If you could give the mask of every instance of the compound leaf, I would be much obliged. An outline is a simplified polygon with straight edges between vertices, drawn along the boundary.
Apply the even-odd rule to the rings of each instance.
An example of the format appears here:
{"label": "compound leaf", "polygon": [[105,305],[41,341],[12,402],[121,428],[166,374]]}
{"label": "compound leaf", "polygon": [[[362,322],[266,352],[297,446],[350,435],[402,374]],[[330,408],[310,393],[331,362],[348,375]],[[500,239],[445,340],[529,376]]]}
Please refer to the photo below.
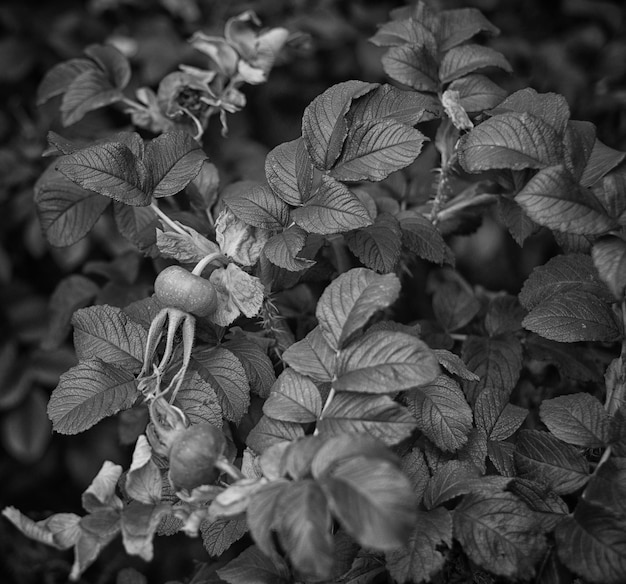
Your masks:
{"label": "compound leaf", "polygon": [[280,229],[288,223],[289,213],[289,206],[281,199],[268,187],[249,181],[240,181],[227,186],[222,192],[222,199],[224,203],[237,218],[251,226],[269,230]]}
{"label": "compound leaf", "polygon": [[393,272],[400,257],[401,245],[401,233],[399,224],[393,215],[386,213],[380,213],[372,225],[349,233],[345,235],[345,241],[352,252],[367,267],[381,273],[388,273]]}
{"label": "compound leaf", "polygon": [[307,423],[316,421],[322,410],[322,399],[318,388],[310,379],[288,367],[277,379],[268,398],[263,406],[263,412],[268,416],[274,419],[289,422]]}
{"label": "compound leaf", "polygon": [[283,354],[283,361],[299,373],[310,377],[316,381],[323,382],[328,382],[332,380],[334,373],[336,356],[335,351],[328,342],[325,337],[320,326],[317,326],[301,340],[291,345]]}

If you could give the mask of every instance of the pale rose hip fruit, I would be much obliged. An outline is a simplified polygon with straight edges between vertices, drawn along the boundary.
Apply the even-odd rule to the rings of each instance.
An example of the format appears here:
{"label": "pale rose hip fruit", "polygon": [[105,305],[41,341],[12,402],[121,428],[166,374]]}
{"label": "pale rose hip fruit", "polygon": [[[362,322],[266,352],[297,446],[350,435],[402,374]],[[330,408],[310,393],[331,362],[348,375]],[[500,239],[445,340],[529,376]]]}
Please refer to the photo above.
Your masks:
{"label": "pale rose hip fruit", "polygon": [[207,316],[215,311],[217,304],[217,294],[212,284],[207,280],[188,271],[180,266],[169,266],[157,275],[154,285],[155,295],[160,302],[168,307],[176,308],[191,314],[202,317]]}
{"label": "pale rose hip fruit", "polygon": [[214,466],[217,459],[222,456],[226,447],[225,437],[221,431],[210,423],[202,423],[193,425],[180,432],[176,437],[172,445],[169,455],[169,480],[175,489],[186,489],[190,491],[194,488],[199,486],[213,483],[221,472]]}

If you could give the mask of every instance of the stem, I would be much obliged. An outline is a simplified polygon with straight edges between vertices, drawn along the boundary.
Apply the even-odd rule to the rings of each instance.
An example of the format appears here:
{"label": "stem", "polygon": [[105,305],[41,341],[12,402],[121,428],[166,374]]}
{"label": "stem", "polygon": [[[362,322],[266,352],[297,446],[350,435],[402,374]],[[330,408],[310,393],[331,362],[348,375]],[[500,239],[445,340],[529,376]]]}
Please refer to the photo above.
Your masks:
{"label": "stem", "polygon": [[119,102],[123,103],[136,110],[147,110],[148,108],[136,101],[132,99],[125,96]]}
{"label": "stem", "polygon": [[225,263],[226,259],[224,255],[220,252],[214,252],[206,256],[196,264],[191,273],[196,276],[200,276],[206,267],[214,261],[219,260],[223,263]]}
{"label": "stem", "polygon": [[[338,376],[334,375],[331,381],[331,388],[324,404],[321,412],[317,420],[314,435],[319,435],[319,428],[318,423],[323,419],[325,414],[330,406],[336,394],[336,390],[333,384],[336,380]],[[340,349],[335,352],[336,356],[336,361],[338,360],[340,353]]]}
{"label": "stem", "polygon": [[159,208],[157,202],[153,201],[150,206],[161,220],[175,231],[182,235],[189,236],[189,235],[183,228],[170,218]]}
{"label": "stem", "polygon": [[498,198],[498,195],[486,193],[483,193],[472,198],[464,199],[438,212],[437,219],[438,223],[453,217],[455,213],[467,207],[475,206],[479,204],[495,202]]}
{"label": "stem", "polygon": [[246,478],[244,474],[236,467],[229,462],[224,456],[220,456],[216,461],[214,465],[217,468],[227,474],[232,478],[236,480],[240,480]]}

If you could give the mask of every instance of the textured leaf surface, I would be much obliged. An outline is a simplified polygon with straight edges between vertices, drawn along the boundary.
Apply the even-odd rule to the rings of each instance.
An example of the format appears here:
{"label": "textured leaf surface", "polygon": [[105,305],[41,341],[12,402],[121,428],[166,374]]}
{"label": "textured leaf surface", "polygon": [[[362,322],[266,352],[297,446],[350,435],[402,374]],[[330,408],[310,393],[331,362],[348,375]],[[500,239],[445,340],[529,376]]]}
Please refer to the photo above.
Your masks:
{"label": "textured leaf surface", "polygon": [[91,60],[83,58],[75,58],[59,63],[46,72],[37,90],[37,105],[41,105],[50,99],[65,92],[70,85],[78,76],[86,71],[96,69],[96,65]]}
{"label": "textured leaf surface", "polygon": [[268,183],[275,194],[288,204],[293,206],[297,206],[303,203],[301,192],[299,188],[296,167],[296,154],[298,144],[303,140],[300,138],[292,141],[283,143],[276,147],[267,155],[265,163],[265,172]]}
{"label": "textured leaf surface", "polygon": [[435,93],[439,90],[438,67],[430,49],[425,44],[412,44],[392,47],[385,53],[381,59],[385,73],[394,80],[419,91]]}
{"label": "textured leaf surface", "polygon": [[446,245],[441,234],[431,221],[422,215],[415,213],[404,213],[399,217],[403,243],[408,249],[419,257],[438,264],[443,264],[446,257]]}
{"label": "textured leaf surface", "polygon": [[230,584],[242,584],[246,582],[257,584],[289,584],[291,581],[290,570],[283,564],[278,564],[266,556],[255,546],[251,546],[246,549],[234,559],[224,566],[217,570],[220,579]]}
{"label": "textured leaf surface", "polygon": [[470,371],[460,357],[450,351],[443,349],[434,349],[434,352],[441,366],[447,370],[450,373],[466,380],[473,381],[478,381],[479,377],[474,373]]}
{"label": "textured leaf surface", "polygon": [[455,47],[445,53],[441,62],[439,73],[439,77],[442,83],[447,83],[481,69],[491,67],[495,67],[510,73],[512,72],[512,67],[504,56],[499,52],[486,46],[469,44],[459,47]]}
{"label": "textured leaf surface", "polygon": [[375,35],[368,40],[377,46],[400,46],[408,44],[416,45],[421,44],[434,48],[436,47],[436,41],[433,32],[427,28],[425,24],[414,18],[395,20],[382,24],[378,29]]}
{"label": "textured leaf surface", "polygon": [[401,233],[399,224],[395,217],[387,213],[382,213],[376,217],[374,224],[359,230],[351,232],[345,235],[345,239],[350,249],[365,266],[380,273],[389,273],[393,271],[400,257],[401,245]]}
{"label": "textured leaf surface", "polygon": [[299,271],[312,266],[315,262],[311,260],[297,257],[298,253],[304,248],[306,242],[307,234],[302,228],[296,225],[291,225],[290,227],[271,237],[267,242],[263,250],[266,257],[274,264],[290,271]]}
{"label": "textured leaf surface", "polygon": [[63,374],[50,399],[48,406],[48,414],[53,423],[54,430],[62,434],[76,434],[88,429],[104,418],[131,407],[138,395],[137,384],[133,374],[97,358],[94,358],[80,363]]}
{"label": "textured leaf surface", "polygon": [[283,360],[297,372],[310,377],[316,381],[325,382],[331,381],[333,377],[335,369],[335,350],[330,346],[323,333],[321,327],[317,326],[303,339],[290,346],[283,354]]}
{"label": "textured leaf surface", "polygon": [[516,242],[521,246],[527,238],[531,236],[539,227],[538,224],[529,217],[524,210],[514,199],[510,199],[506,197],[500,197],[498,200],[498,207],[500,218],[509,231]]}
{"label": "textured leaf surface", "polygon": [[252,226],[270,230],[281,228],[288,223],[289,209],[286,203],[274,194],[272,190],[265,186],[248,181],[240,181],[230,185],[222,191],[222,199],[227,207],[242,221]]}
{"label": "textured leaf surface", "polygon": [[298,373],[294,369],[287,368],[278,378],[272,389],[269,397],[263,406],[263,412],[268,416],[275,419],[290,422],[306,423],[316,421],[322,410],[322,398],[316,385],[308,378]]}
{"label": "textured leaf surface", "polygon": [[477,427],[484,431],[488,438],[495,440],[505,440],[519,428],[528,414],[526,409],[508,403],[511,392],[496,386],[486,386],[479,394],[474,407],[474,414]]}
{"label": "textured leaf surface", "polygon": [[248,435],[246,442],[249,447],[259,454],[263,453],[266,449],[279,442],[287,441],[292,441],[304,435],[304,431],[301,425],[297,423],[278,421],[264,415]]}
{"label": "textured leaf surface", "polygon": [[204,547],[210,556],[217,557],[221,555],[246,534],[247,530],[247,525],[244,517],[240,517],[232,519],[218,519],[212,522],[202,522],[200,529]]}
{"label": "textured leaf surface", "polygon": [[495,26],[483,15],[481,11],[475,8],[460,8],[462,9],[446,10],[439,13],[439,26],[437,32],[437,38],[440,52],[446,51],[458,45],[480,33],[495,36],[499,34],[499,29]]}
{"label": "textured leaf surface", "polygon": [[176,396],[175,404],[184,411],[191,423],[199,423],[208,422],[219,428],[222,428],[222,410],[216,393],[213,387],[196,372],[186,373],[185,378]]}
{"label": "textured leaf surface", "polygon": [[262,398],[267,396],[276,378],[273,365],[271,360],[265,351],[256,343],[246,338],[243,334],[239,334],[225,342],[223,346],[234,354],[240,361],[244,368],[252,390],[259,394]]}
{"label": "textured leaf surface", "polygon": [[626,516],[626,457],[611,456],[596,469],[585,489],[582,495],[582,499],[588,503],[606,508],[611,511],[616,515]]}
{"label": "textured leaf surface", "polygon": [[69,126],[79,121],[89,112],[120,101],[124,96],[118,88],[113,88],[107,75],[101,70],[95,68],[83,71],[73,80],[65,92],[61,102],[61,120],[64,127]]}
{"label": "textured leaf surface", "polygon": [[454,81],[447,87],[451,91],[459,91],[460,104],[467,113],[483,111],[495,107],[506,95],[506,91],[486,77],[482,75],[474,74],[470,74]]}
{"label": "textured leaf surface", "polygon": [[616,299],[621,299],[626,289],[626,242],[622,239],[615,237],[608,237],[594,243],[592,254],[594,264],[597,269],[602,280],[612,292]]}

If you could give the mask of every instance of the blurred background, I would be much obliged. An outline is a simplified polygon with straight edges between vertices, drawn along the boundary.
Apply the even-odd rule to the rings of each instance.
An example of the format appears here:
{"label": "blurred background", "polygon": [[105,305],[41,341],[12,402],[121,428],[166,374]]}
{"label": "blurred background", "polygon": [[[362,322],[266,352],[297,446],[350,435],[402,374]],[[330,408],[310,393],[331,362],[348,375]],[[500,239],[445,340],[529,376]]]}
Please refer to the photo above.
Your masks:
{"label": "blurred background", "polygon": [[[119,446],[117,422],[106,420],[78,438],[53,435],[46,414],[47,399],[62,373],[75,363],[66,312],[49,310],[49,300],[71,286],[84,292],[85,303],[104,302],[121,306],[148,294],[153,276],[144,270],[141,257],[103,219],[89,236],[71,247],[52,249],[42,236],[33,199],[33,185],[50,161],[42,156],[50,128],[69,138],[89,139],[129,123],[121,112],[111,107],[91,114],[71,128],[60,127],[55,104],[35,106],[36,88],[45,72],[60,61],[79,56],[88,44],[112,42],[132,60],[134,88],[155,85],[181,63],[202,65],[202,57],[186,41],[197,30],[222,36],[225,20],[249,8],[257,12],[265,27],[282,26],[302,35],[283,53],[265,85],[245,87],[248,107],[229,118],[229,137],[222,137],[217,122],[210,128],[204,144],[224,184],[239,178],[262,178],[265,154],[276,145],[299,136],[302,112],[312,99],[333,84],[350,79],[385,82],[380,60],[382,50],[367,42],[379,24],[387,22],[389,11],[405,3],[391,0],[94,0],[2,1],[0,11],[0,506],[14,505],[37,520],[53,512],[80,512],[80,495],[106,459],[125,464],[129,459],[129,446]],[[477,7],[501,30],[501,36],[487,42],[507,56],[516,74],[497,81],[510,92],[523,87],[563,94],[570,104],[573,118],[596,123],[600,140],[614,148],[626,151],[626,4],[619,0],[430,0],[438,8]],[[472,284],[515,292],[533,267],[558,251],[553,240],[540,235],[531,239],[522,252],[497,222],[487,219],[475,232],[450,242],[459,256],[460,270]],[[175,536],[157,544],[156,560],[150,567],[128,557],[113,543],[96,566],[87,572],[84,582],[103,584],[116,581],[118,571],[127,567],[128,582],[142,582],[140,572],[151,582],[166,582],[190,573],[191,561],[204,559],[202,544]],[[4,520],[0,520],[0,583],[64,583],[71,556],[28,541]],[[425,164],[432,164],[432,153],[424,153]]]}

